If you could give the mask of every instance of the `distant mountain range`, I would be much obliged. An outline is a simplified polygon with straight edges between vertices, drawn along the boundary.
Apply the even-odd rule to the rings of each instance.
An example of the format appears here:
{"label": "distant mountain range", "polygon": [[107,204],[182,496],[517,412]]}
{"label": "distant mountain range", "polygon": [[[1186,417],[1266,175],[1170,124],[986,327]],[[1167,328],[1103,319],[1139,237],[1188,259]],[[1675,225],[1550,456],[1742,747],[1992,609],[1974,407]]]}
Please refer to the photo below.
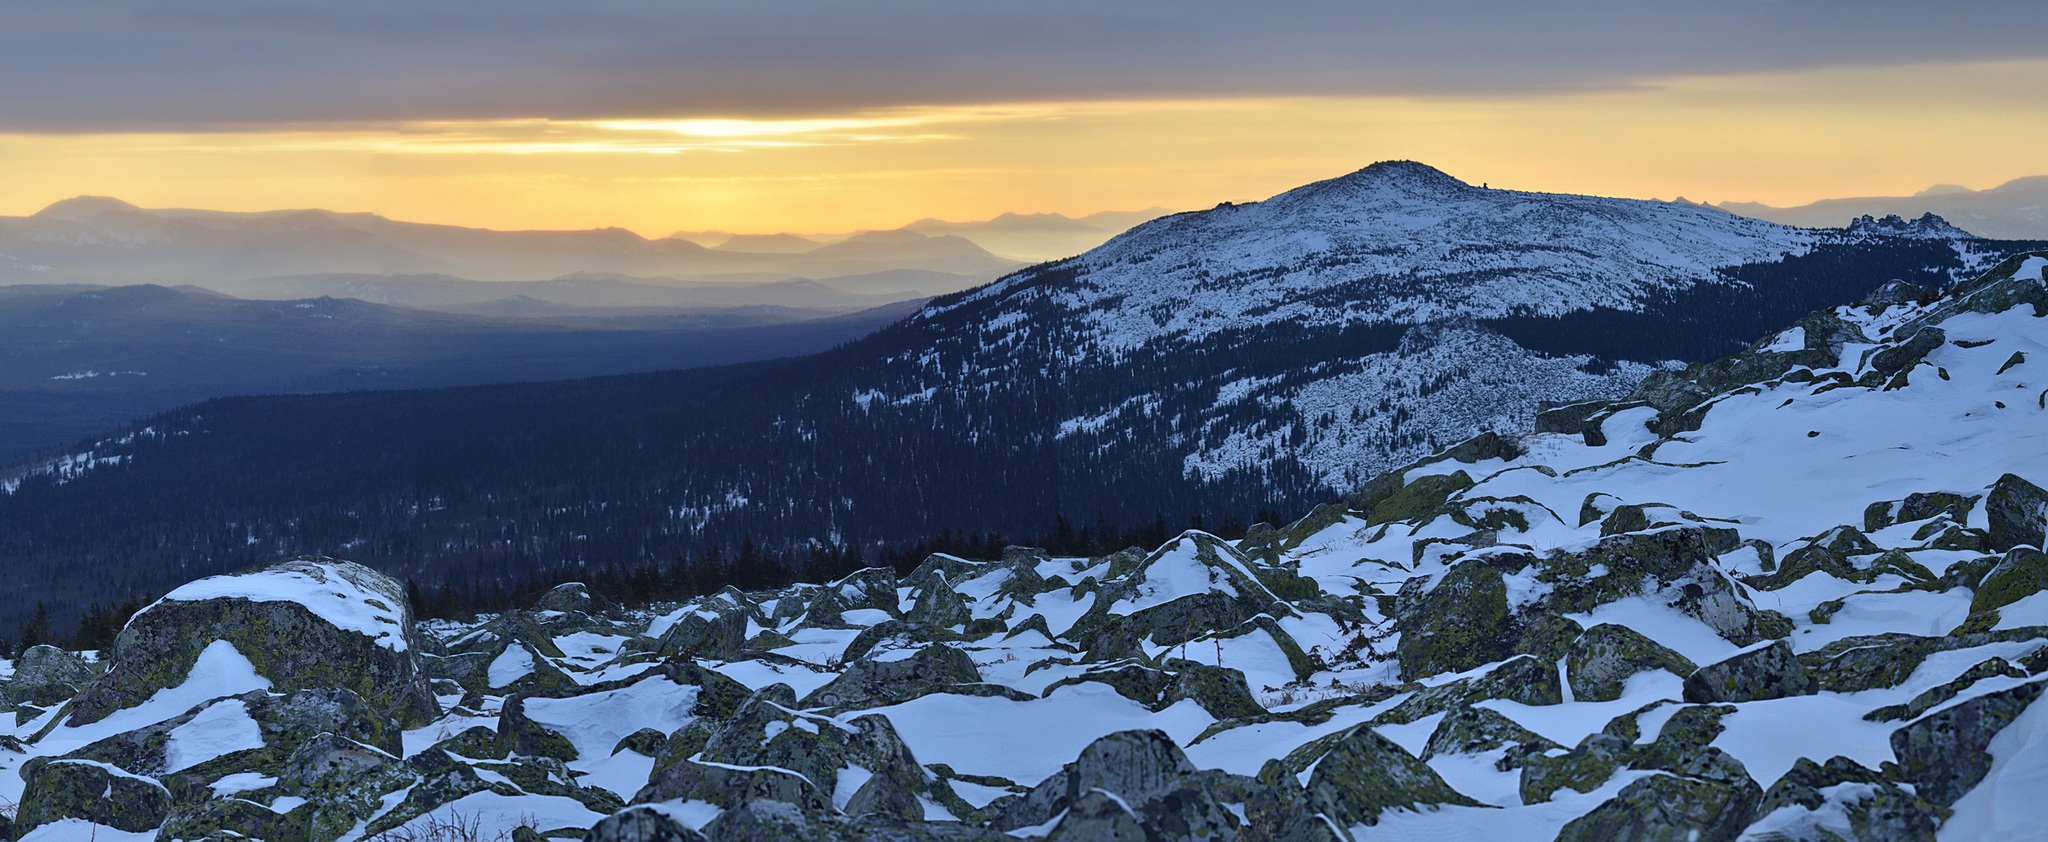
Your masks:
{"label": "distant mountain range", "polygon": [[892,231],[867,231],[852,235],[736,234],[720,231],[680,231],[670,236],[722,251],[769,253],[803,253],[824,244],[863,238],[900,238],[903,231],[932,237],[957,236],[999,255],[1034,262],[1055,259],[1080,254],[1139,224],[1173,212],[1165,208],[1155,207],[1137,211],[1106,211],[1075,218],[1056,213],[1005,213],[986,221],[952,222],[927,217]]}
{"label": "distant mountain range", "polygon": [[957,529],[1042,535],[1059,517],[1131,525],[1303,510],[1382,471],[1484,430],[1522,430],[1543,402],[1622,397],[1652,371],[1735,352],[1811,311],[1852,301],[1893,278],[1935,290],[2035,244],[1980,240],[1933,219],[1881,220],[1828,230],[1795,229],[1688,204],[1484,189],[1414,162],[1389,162],[1253,203],[1158,218],[1076,258],[1034,266],[985,287],[936,299],[910,319],[819,355],[731,367],[450,390],[219,399],[150,418],[56,457],[16,465],[0,503],[0,562],[55,599],[82,602],[296,551],[334,551],[416,579],[513,575],[535,567],[672,557],[710,545],[839,543],[867,548]]}
{"label": "distant mountain range", "polygon": [[1713,206],[1735,214],[1801,227],[1838,227],[1846,220],[1865,215],[1880,217],[1894,215],[1911,219],[1931,212],[1978,236],[1999,239],[2048,239],[2048,175],[2015,179],[1995,188],[1977,191],[1953,185],[1937,185],[1909,197],[1880,197],[1829,199],[1791,208],[1779,208],[1752,202],[1726,202]]}
{"label": "distant mountain range", "polygon": [[244,295],[265,293],[267,280],[308,275],[408,276],[442,275],[479,281],[537,281],[578,273],[604,273],[646,278],[737,281],[812,279],[908,270],[947,274],[941,287],[921,291],[928,296],[977,285],[1022,265],[956,236],[897,231],[798,250],[772,251],[713,250],[683,239],[650,240],[618,227],[580,231],[500,231],[394,221],[374,214],[303,210],[250,213],[171,209],[148,210],[106,197],[80,197],[56,203],[29,217],[0,218],[0,283],[189,284],[211,288],[236,287]]}

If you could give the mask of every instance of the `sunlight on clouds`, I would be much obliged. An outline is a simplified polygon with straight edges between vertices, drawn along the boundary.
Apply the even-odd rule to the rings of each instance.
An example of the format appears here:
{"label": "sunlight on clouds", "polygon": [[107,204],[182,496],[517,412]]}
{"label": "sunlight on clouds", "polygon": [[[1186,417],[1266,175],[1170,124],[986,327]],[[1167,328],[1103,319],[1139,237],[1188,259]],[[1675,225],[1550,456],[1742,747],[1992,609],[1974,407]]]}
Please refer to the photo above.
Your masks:
{"label": "sunlight on clouds", "polygon": [[1629,89],[1493,98],[1250,98],[1130,102],[1034,103],[883,109],[776,119],[700,115],[666,119],[435,121],[365,125],[281,126],[199,134],[0,135],[0,214],[28,214],[53,200],[85,193],[115,195],[142,205],[252,210],[314,206],[379,212],[396,218],[506,228],[624,226],[656,237],[678,229],[821,232],[894,227],[921,217],[986,218],[1005,211],[1083,213],[1161,205],[1186,209],[1253,199],[1389,158],[1422,160],[1465,180],[1518,189],[1699,200],[1758,200],[1783,206],[1834,196],[1908,194],[1940,181],[1981,188],[2048,171],[2038,139],[2048,135],[2048,61],[1671,79]]}

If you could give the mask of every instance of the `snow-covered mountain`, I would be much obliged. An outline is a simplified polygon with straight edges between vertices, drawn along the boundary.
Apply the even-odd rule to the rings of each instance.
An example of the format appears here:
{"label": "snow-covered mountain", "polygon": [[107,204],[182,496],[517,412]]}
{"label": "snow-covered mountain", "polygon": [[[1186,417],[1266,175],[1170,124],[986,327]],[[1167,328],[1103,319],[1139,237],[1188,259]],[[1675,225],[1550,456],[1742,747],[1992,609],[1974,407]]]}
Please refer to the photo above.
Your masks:
{"label": "snow-covered mountain", "polygon": [[414,623],[402,584],[346,561],[301,558],[185,585],[135,615],[100,663],[42,646],[24,655],[2,689],[18,720],[0,755],[0,794],[20,804],[11,825],[26,840],[583,838],[591,842],[1261,840],[1487,839],[1495,842],[2029,840],[2048,832],[2048,702],[2048,278],[2048,251],[2019,256],[1942,295],[1892,283],[1857,304],[1818,311],[1734,356],[1653,376],[1625,399],[1553,407],[1531,432],[1482,435],[1393,471],[1286,527],[1260,526],[1234,545],[1200,531],[1097,558],[1058,558],[1023,547],[983,562],[936,554],[909,572],[865,569],[838,581],[747,594],[730,588],[653,615],[609,612],[580,584],[556,587],[531,607],[469,622]]}

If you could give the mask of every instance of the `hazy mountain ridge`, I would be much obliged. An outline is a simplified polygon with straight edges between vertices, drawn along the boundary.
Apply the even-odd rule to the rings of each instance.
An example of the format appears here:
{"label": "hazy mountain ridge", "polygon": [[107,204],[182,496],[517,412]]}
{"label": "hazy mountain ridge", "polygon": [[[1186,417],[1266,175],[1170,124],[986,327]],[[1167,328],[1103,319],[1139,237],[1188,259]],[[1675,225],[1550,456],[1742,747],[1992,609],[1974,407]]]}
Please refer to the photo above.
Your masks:
{"label": "hazy mountain ridge", "polygon": [[1950,185],[1940,185],[1910,197],[1869,197],[1820,200],[1803,206],[1780,208],[1754,202],[1723,202],[1714,206],[1725,211],[1784,224],[1811,227],[1839,227],[1843,220],[1862,216],[1915,218],[1930,212],[1965,230],[1984,237],[2007,239],[2048,239],[2048,175],[2015,179],[1995,188],[1976,191]]}
{"label": "hazy mountain ridge", "polygon": [[781,254],[716,251],[681,239],[650,240],[618,227],[580,231],[503,231],[397,221],[373,214],[302,210],[245,213],[178,209],[148,210],[102,196],[60,201],[31,216],[0,219],[0,282],[169,283],[212,284],[268,277],[323,274],[412,275],[442,274],[484,281],[530,281],[578,272],[610,272],[639,276],[765,273],[786,277],[850,275],[898,268],[944,272],[984,281],[1020,265],[956,237],[928,237],[912,233],[886,248]]}

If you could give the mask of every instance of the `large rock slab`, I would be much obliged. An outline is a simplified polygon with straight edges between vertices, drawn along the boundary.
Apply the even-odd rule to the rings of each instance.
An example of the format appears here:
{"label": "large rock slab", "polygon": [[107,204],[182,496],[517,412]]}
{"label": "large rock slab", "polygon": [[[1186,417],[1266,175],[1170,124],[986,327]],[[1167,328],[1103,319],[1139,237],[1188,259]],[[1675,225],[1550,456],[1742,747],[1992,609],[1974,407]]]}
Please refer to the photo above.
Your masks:
{"label": "large rock slab", "polygon": [[1994,484],[1985,503],[1990,546],[1994,550],[2005,551],[2021,545],[2029,545],[2039,549],[2048,549],[2048,493],[2047,491],[2016,474],[2003,474]]}
{"label": "large rock slab", "polygon": [[1684,685],[1685,700],[1693,703],[1745,702],[1814,694],[1819,690],[1818,682],[1807,672],[1786,641],[1780,640],[1765,646],[1740,653],[1722,661],[1700,668],[1687,678]]}
{"label": "large rock slab", "polygon": [[437,717],[440,710],[421,667],[420,644],[404,586],[392,578],[349,562],[304,556],[233,574],[206,578],[182,586],[134,616],[114,642],[108,673],[77,698],[68,722],[74,726],[97,722],[115,711],[142,703],[160,690],[182,685],[202,652],[217,641],[227,641],[276,692],[325,687],[350,690],[404,727],[423,725]]}

